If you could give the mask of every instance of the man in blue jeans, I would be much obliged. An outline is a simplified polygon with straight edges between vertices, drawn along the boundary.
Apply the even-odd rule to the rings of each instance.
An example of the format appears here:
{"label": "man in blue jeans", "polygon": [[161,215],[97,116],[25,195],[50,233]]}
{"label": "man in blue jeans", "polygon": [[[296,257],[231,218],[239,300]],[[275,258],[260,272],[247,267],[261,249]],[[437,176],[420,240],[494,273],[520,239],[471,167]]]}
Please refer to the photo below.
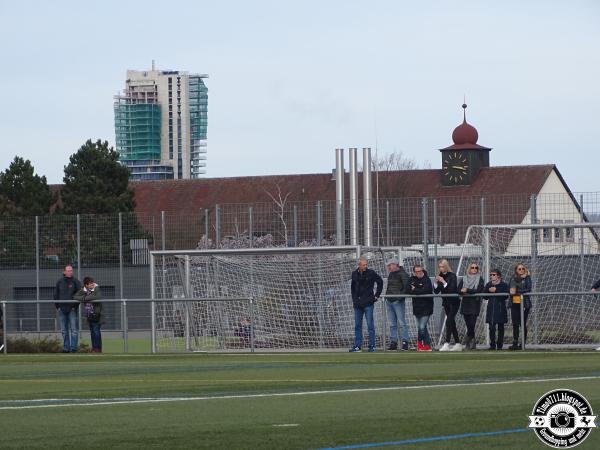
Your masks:
{"label": "man in blue jeans", "polygon": [[[373,315],[374,304],[381,294],[383,287],[383,279],[373,270],[368,268],[368,262],[366,258],[360,258],[358,264],[358,268],[352,272],[351,291],[354,311],[355,327],[355,341],[354,346],[348,351],[353,352],[359,352],[362,350],[363,336],[362,330],[363,316],[366,318],[369,338],[369,343],[368,351],[371,352],[375,351],[375,331]],[[375,283],[377,285],[376,292],[373,291]]]}
{"label": "man in blue jeans", "polygon": [[[405,298],[386,298],[387,317],[390,325],[390,343],[387,349],[393,351],[398,349],[398,321],[400,321],[402,329],[402,350],[408,350],[409,346],[409,336],[405,313]],[[387,261],[388,277],[386,295],[395,295],[404,294],[408,285],[409,275],[399,263],[398,259],[393,258]]]}
{"label": "man in blue jeans", "polygon": [[63,353],[73,352],[77,352],[78,344],[78,314],[79,302],[73,301],[74,294],[82,288],[81,282],[73,277],[73,268],[70,264],[64,267],[63,276],[56,282],[54,293],[55,306],[58,313],[63,339]]}

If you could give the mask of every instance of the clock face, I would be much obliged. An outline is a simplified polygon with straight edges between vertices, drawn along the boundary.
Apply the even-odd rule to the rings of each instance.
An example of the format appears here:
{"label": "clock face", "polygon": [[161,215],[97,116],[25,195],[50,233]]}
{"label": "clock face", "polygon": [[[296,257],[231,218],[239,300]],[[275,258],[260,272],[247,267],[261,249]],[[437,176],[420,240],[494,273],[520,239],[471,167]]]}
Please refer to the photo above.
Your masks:
{"label": "clock face", "polygon": [[445,179],[454,184],[460,184],[466,181],[469,168],[467,157],[458,152],[450,152],[444,158],[442,166],[442,171]]}

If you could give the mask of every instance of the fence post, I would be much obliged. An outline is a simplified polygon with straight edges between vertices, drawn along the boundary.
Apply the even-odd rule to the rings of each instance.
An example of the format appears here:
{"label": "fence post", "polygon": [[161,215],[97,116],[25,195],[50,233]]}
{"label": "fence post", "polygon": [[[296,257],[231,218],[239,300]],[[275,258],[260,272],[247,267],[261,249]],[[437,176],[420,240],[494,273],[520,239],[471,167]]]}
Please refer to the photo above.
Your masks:
{"label": "fence post", "polygon": [[216,231],[215,242],[215,248],[220,248],[221,246],[221,216],[220,205],[216,203],[215,208]]}
{"label": "fence post", "polygon": [[128,353],[128,328],[127,307],[126,302],[123,298],[122,301],[122,305],[123,327],[123,349],[124,353]]}
{"label": "fence post", "polygon": [[[80,218],[80,214],[77,214],[76,217],[77,245],[77,279],[81,280],[81,241]],[[82,319],[81,308],[77,308],[78,323],[78,327],[79,335],[81,335],[82,327]]]}
{"label": "fence post", "polygon": [[429,254],[428,241],[429,243],[428,234],[428,198],[422,198],[422,227],[423,249],[423,259],[425,270],[429,271]]}
{"label": "fence post", "polygon": [[[156,353],[156,314],[155,301],[156,296],[155,287],[155,264],[154,255],[150,252],[150,277],[151,299],[151,351],[153,354]],[[164,272],[163,275],[164,278]]]}
{"label": "fence post", "polygon": [[[164,251],[166,248],[166,228],[165,211],[161,211],[161,249]],[[161,256],[162,268],[162,277],[166,276],[165,275],[166,269],[166,263],[164,254]],[[161,282],[162,288],[162,297],[165,298],[167,297],[166,292],[166,283]]]}
{"label": "fence post", "polygon": [[434,254],[434,267],[436,263],[437,265],[438,257],[438,234],[437,211],[437,200],[433,198],[433,242],[434,246],[433,250]]}
{"label": "fence post", "polygon": [[252,206],[248,206],[248,211],[249,231],[248,231],[250,243],[249,244],[250,248],[254,247],[253,246],[253,210]]}
{"label": "fence post", "polygon": [[[585,228],[580,228],[580,273],[581,291],[586,290],[585,284],[585,255],[584,257],[585,249],[585,245],[584,236]],[[585,301],[585,297],[581,297],[580,306],[580,324],[583,330],[585,328],[585,318],[584,311]],[[584,203],[583,194],[580,194],[580,223],[584,223],[585,219],[584,210]],[[566,235],[566,228],[564,232]]]}
{"label": "fence post", "polygon": [[[185,330],[184,334],[185,338],[185,351],[191,351],[190,326],[190,304],[186,300],[185,305]],[[190,256],[185,254],[185,288],[184,290],[185,298],[188,299],[193,297],[191,293],[191,277]]]}
{"label": "fence post", "polygon": [[[35,231],[36,247],[35,251],[36,255],[36,300],[40,301],[40,266],[39,262],[40,256],[39,233],[39,216],[35,216]],[[39,334],[41,330],[40,321],[40,305],[38,302],[36,305],[36,325],[37,331]]]}
{"label": "fence post", "polygon": [[481,216],[480,221],[481,221],[481,225],[485,225],[485,199],[486,198],[482,197],[480,199],[480,212]]}
{"label": "fence post", "polygon": [[298,245],[298,214],[297,205],[293,205],[293,214],[294,242],[294,246],[297,247]]}
{"label": "fence post", "polygon": [[7,344],[8,338],[7,321],[7,317],[6,302],[2,301],[0,305],[2,310],[2,319],[3,341],[3,350],[4,354],[7,354]]}
{"label": "fence post", "polygon": [[[124,299],[123,278],[123,233],[122,216],[122,212],[119,212],[118,217],[119,248],[119,291],[120,299]],[[124,302],[121,308],[121,322],[123,337],[124,352],[127,352],[127,348],[126,327],[125,321],[127,320],[124,309]]]}
{"label": "fence post", "polygon": [[250,331],[250,338],[251,352],[254,353],[255,349],[255,331],[254,310],[254,302],[253,297],[250,297],[250,324],[251,322]]}
{"label": "fence post", "polygon": [[208,246],[209,236],[209,209],[207,208],[205,208],[205,234],[207,246]]}
{"label": "fence post", "polygon": [[[537,243],[538,229],[531,229],[531,270],[534,274],[537,263]],[[537,306],[537,296],[532,296],[531,298],[533,314],[533,341],[536,345],[538,342],[538,329]],[[537,223],[537,199],[535,194],[532,194],[530,200],[531,221],[532,225]],[[525,350],[526,345],[524,315],[524,299],[521,300],[521,331],[522,349]],[[535,283],[534,281],[535,277],[532,277],[532,291],[535,291]]]}
{"label": "fence post", "polygon": [[316,207],[316,222],[317,246],[321,246],[322,242],[322,231],[321,210],[321,202],[317,200]]}
{"label": "fence post", "polygon": [[386,200],[386,246],[391,246],[391,231],[390,212],[390,204],[389,200]]}

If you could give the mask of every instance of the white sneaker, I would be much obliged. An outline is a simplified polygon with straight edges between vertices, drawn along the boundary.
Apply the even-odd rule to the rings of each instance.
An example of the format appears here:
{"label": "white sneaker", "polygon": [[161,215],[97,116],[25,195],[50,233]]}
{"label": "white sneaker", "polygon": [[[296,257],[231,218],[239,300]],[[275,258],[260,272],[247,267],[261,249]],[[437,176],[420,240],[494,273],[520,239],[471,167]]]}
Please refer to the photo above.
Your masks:
{"label": "white sneaker", "polygon": [[599,347],[595,349],[597,350],[595,351],[600,351],[600,347]]}
{"label": "white sneaker", "polygon": [[463,349],[463,348],[462,344],[458,343],[457,343],[448,351],[462,351]]}
{"label": "white sneaker", "polygon": [[449,343],[445,342],[439,350],[441,352],[443,352],[450,351],[450,347]]}

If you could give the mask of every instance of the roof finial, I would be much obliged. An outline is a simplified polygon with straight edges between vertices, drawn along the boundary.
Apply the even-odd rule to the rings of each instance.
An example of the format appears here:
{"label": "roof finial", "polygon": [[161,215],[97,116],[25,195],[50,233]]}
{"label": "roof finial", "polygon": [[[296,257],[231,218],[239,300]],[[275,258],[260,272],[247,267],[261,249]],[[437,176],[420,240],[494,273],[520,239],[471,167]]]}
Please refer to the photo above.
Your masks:
{"label": "roof finial", "polygon": [[466,95],[464,95],[463,98],[463,102],[462,106],[463,110],[463,120],[466,124],[466,110],[467,106],[466,101]]}

